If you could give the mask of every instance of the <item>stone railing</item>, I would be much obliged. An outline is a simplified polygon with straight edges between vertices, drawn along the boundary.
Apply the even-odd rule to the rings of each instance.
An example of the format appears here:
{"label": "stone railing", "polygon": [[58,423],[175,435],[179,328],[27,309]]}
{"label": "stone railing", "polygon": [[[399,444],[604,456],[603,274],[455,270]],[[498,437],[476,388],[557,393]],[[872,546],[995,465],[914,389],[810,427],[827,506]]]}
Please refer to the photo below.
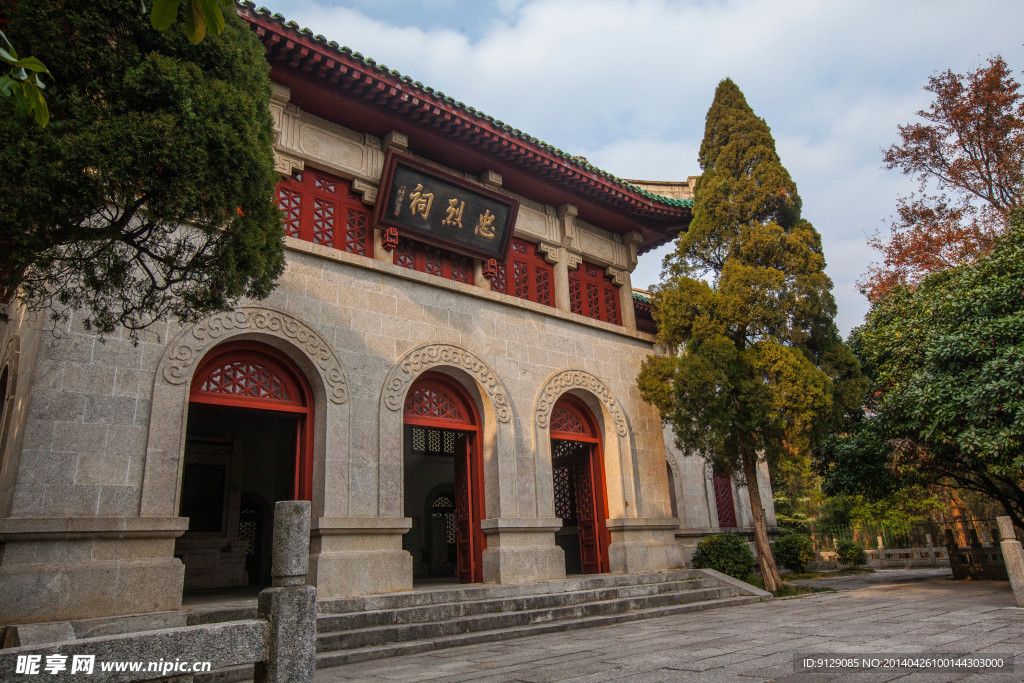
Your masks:
{"label": "stone railing", "polygon": [[[310,503],[306,501],[282,501],[275,505],[272,570],[273,584],[259,594],[257,618],[252,619],[27,645],[0,650],[0,680],[19,680],[22,674],[36,674],[48,681],[58,682],[87,680],[90,674],[103,681],[139,681],[173,677],[175,681],[191,681],[194,664],[208,664],[210,670],[255,663],[255,683],[275,683],[287,681],[313,681],[315,672],[316,588],[305,584],[308,567],[310,528]],[[138,671],[103,670],[104,665],[126,668],[139,667]]]}

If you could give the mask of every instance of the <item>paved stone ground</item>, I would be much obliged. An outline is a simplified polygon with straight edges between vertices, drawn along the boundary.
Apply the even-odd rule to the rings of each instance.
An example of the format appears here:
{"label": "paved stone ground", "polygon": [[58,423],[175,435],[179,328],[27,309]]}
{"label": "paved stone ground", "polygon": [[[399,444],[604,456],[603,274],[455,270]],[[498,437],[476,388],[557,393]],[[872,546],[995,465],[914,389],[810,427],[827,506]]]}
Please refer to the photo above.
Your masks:
{"label": "paved stone ground", "polygon": [[[521,681],[526,682],[573,681],[581,683],[613,681],[649,682],[668,681],[785,681],[789,683],[820,681],[849,681],[853,683],[959,681],[1024,681],[1024,609],[1016,608],[1008,581],[953,582],[947,570],[884,570],[871,574],[813,581],[838,591],[605,627],[496,642],[348,665],[318,672],[317,683],[334,683],[347,680],[407,682],[420,681]],[[928,672],[884,671],[821,674],[795,671],[794,656],[827,652],[869,655],[977,653],[1016,655],[1015,673]]]}

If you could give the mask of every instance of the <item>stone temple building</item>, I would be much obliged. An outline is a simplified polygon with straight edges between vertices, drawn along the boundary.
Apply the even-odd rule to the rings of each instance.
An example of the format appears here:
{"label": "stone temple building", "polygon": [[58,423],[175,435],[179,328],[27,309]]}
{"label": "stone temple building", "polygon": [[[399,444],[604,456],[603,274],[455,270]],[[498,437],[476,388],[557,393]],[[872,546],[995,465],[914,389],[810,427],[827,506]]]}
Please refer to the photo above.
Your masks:
{"label": "stone temple building", "polygon": [[[287,268],[272,296],[188,325],[162,321],[133,344],[126,335],[98,338],[74,318],[56,334],[12,304],[0,331],[0,625],[180,609],[183,591],[269,584],[271,514],[275,500],[312,500],[311,578],[321,598],[407,590],[423,580],[499,583],[541,582],[576,573],[641,573],[683,567],[700,537],[722,528],[751,526],[746,490],[676,450],[654,407],[642,401],[635,380],[644,357],[657,352],[650,300],[630,285],[638,255],[670,240],[691,221],[691,183],[625,181],[250,4],[239,10],[265,46],[273,81],[279,204],[286,229]],[[772,501],[766,473],[762,472],[763,499]]]}

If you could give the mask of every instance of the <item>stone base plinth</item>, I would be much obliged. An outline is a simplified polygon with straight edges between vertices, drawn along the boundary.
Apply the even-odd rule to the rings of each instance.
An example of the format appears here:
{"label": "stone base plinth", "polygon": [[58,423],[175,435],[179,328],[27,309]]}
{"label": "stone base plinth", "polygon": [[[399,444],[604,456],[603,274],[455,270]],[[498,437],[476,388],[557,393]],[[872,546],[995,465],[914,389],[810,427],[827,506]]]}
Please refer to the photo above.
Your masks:
{"label": "stone base plinth", "polygon": [[634,573],[653,572],[681,568],[685,566],[685,551],[675,540],[675,531],[678,527],[675,519],[642,519],[618,518],[608,520],[607,525],[611,539],[609,550],[610,570],[614,573]]}
{"label": "stone base plinth", "polygon": [[555,533],[561,526],[561,520],[553,518],[495,518],[482,520],[481,526],[487,541],[487,546],[483,553],[483,581],[487,583],[516,584],[561,579],[565,578],[565,558],[563,550],[555,544]]}
{"label": "stone base plinth", "polygon": [[367,594],[412,590],[412,556],[402,548],[402,535],[412,526],[409,518],[319,518],[314,525],[312,532],[309,574],[309,581],[317,587],[318,598],[322,600]]}
{"label": "stone base plinth", "polygon": [[0,541],[5,542],[0,571],[0,623],[20,623],[63,620],[164,611],[180,609],[185,566],[174,556],[174,539],[188,527],[186,518],[109,517],[105,518],[8,518],[0,520]]}

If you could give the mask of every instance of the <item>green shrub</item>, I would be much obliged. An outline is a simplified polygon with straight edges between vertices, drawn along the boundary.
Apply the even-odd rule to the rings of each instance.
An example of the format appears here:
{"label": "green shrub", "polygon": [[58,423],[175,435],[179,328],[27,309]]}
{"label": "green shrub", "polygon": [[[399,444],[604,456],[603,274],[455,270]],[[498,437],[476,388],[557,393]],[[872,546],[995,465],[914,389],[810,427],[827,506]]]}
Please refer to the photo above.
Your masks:
{"label": "green shrub", "polygon": [[734,534],[715,534],[704,537],[698,544],[697,549],[692,559],[694,568],[710,568],[741,580],[746,580],[752,572],[755,562],[755,558],[746,541],[741,536]]}
{"label": "green shrub", "polygon": [[843,540],[838,543],[837,548],[837,558],[840,563],[850,568],[854,568],[867,563],[867,558],[865,550],[857,543],[851,540]]}
{"label": "green shrub", "polygon": [[805,570],[807,562],[815,558],[815,554],[811,540],[808,536],[800,534],[786,534],[776,540],[772,547],[773,553],[777,563],[796,573],[801,573]]}

